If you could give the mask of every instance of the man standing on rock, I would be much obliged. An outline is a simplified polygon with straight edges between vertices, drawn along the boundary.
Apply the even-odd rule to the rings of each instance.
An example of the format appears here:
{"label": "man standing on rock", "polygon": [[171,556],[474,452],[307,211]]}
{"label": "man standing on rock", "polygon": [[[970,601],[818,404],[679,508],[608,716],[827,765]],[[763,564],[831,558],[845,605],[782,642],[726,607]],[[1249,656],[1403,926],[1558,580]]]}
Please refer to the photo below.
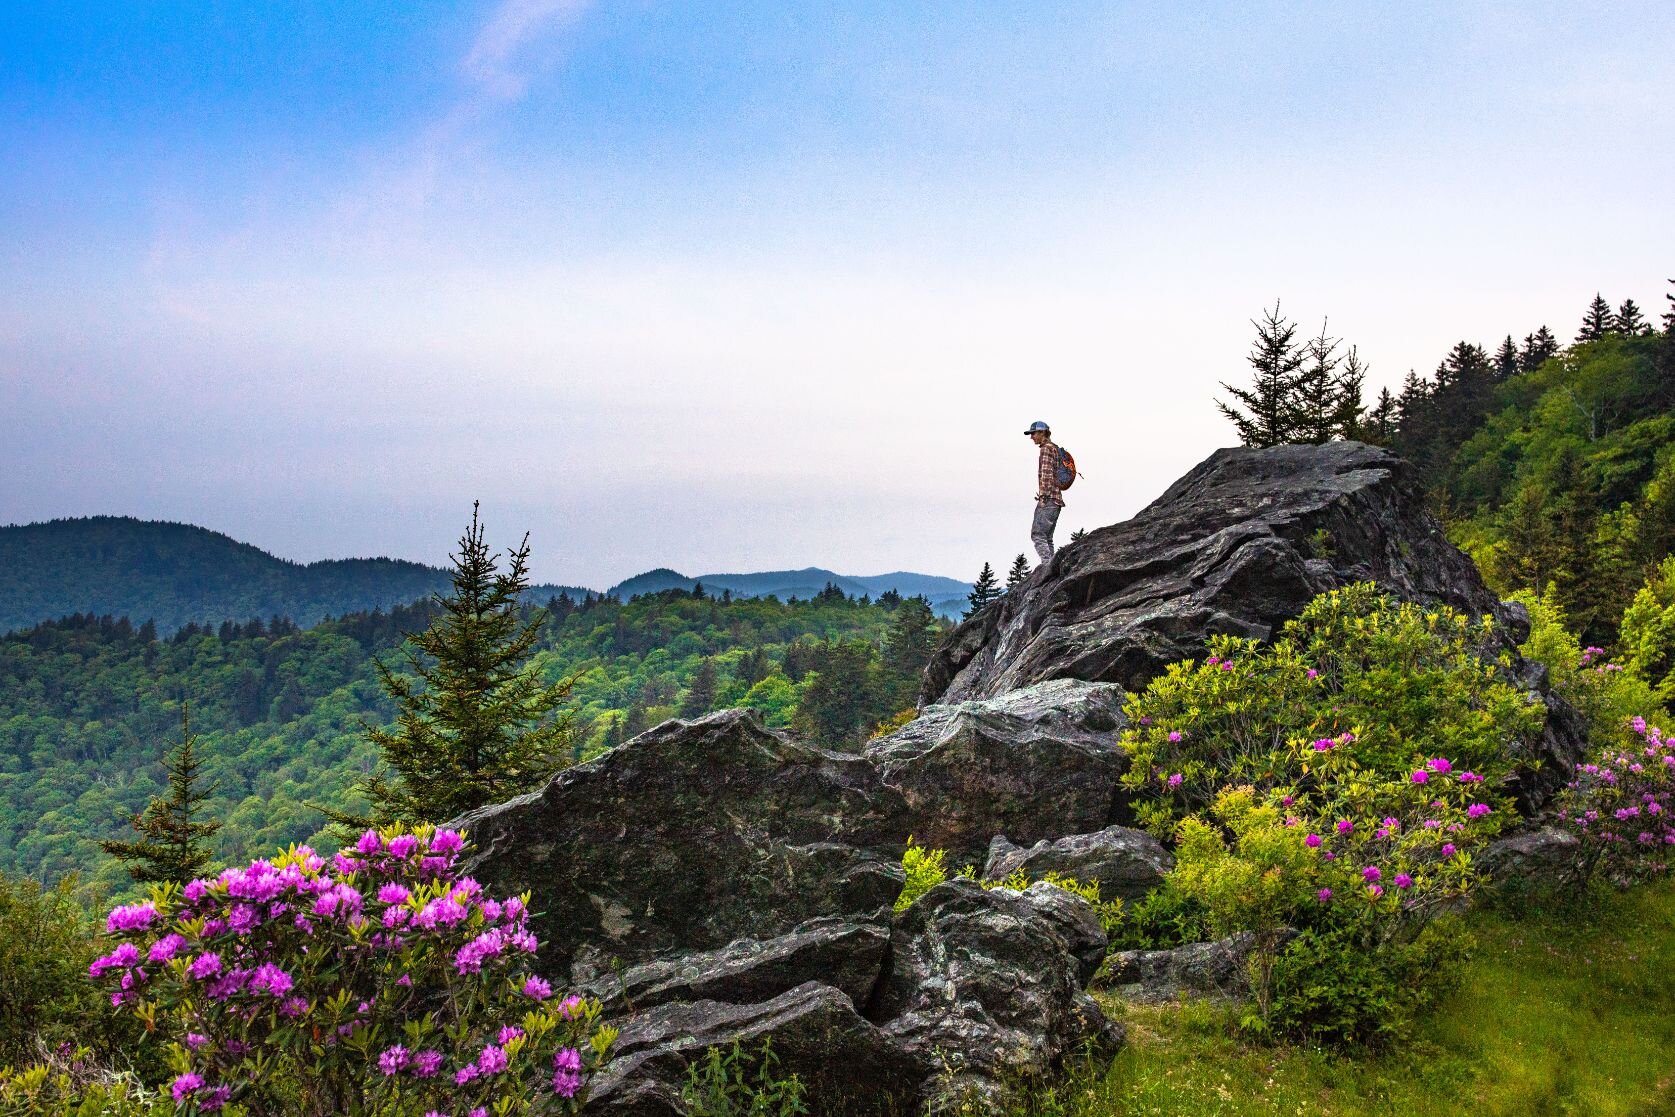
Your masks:
{"label": "man standing on rock", "polygon": [[1054,551],[1053,537],[1059,515],[1064,504],[1058,471],[1060,456],[1059,448],[1051,439],[1050,429],[1045,422],[1035,421],[1025,432],[1039,448],[1037,493],[1031,532],[1031,538],[1041,563],[1048,562]]}

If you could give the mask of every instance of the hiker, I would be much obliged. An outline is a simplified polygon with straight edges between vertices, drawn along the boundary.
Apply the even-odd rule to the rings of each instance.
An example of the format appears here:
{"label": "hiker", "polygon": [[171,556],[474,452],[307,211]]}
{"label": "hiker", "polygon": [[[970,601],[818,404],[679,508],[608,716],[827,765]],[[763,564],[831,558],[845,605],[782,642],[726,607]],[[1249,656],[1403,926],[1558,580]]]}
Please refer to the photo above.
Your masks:
{"label": "hiker", "polygon": [[1054,552],[1053,536],[1058,518],[1064,504],[1060,474],[1061,451],[1052,441],[1050,428],[1043,421],[1035,421],[1025,432],[1039,448],[1037,494],[1032,523],[1031,538],[1041,563],[1047,562]]}

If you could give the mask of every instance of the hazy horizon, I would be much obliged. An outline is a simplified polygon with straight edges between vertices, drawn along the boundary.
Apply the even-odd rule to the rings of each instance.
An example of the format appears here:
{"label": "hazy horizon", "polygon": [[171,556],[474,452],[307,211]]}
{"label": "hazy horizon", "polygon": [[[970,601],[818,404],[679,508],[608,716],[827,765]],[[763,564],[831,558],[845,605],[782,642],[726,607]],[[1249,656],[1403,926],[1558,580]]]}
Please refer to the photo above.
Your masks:
{"label": "hazy horizon", "polygon": [[92,5],[0,13],[0,523],[105,514],[196,523],[297,562],[375,554],[441,564],[478,499],[497,549],[530,531],[537,580],[605,587],[645,570],[913,570],[967,579],[1026,550],[1035,452],[1020,432],[1044,418],[1082,465],[1059,534],[1125,519],[1234,434],[1210,400],[1246,377],[1251,318],[1275,301],[1310,334],[1324,319],[1372,365],[1367,394],[1433,368],[1459,339],[1492,346],[1545,325],[1567,343],[1595,291],[1659,315],[1674,263],[1675,14],[1667,4],[1427,3],[1351,14],[1334,5],[1085,4],[969,10],[878,3],[800,11],[763,3],[676,9],[563,0],[138,10]]}

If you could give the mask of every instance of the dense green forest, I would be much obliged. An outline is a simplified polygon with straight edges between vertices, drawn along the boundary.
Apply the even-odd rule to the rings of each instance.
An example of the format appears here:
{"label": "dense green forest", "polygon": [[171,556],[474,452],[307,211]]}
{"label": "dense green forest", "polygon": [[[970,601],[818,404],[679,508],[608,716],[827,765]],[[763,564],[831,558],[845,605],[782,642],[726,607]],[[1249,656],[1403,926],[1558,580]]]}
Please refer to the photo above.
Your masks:
{"label": "dense green forest", "polygon": [[[0,634],[78,613],[129,617],[136,625],[149,621],[165,636],[192,622],[282,617],[307,628],[325,617],[407,604],[449,587],[449,571],[419,563],[385,558],[329,560],[306,564],[290,562],[216,532],[186,524],[144,521],[126,517],[93,517],[0,528]],[[543,586],[534,590],[541,598],[565,590],[577,595],[586,592],[575,587]]]}
{"label": "dense green forest", "polygon": [[1619,621],[1637,591],[1675,545],[1675,299],[1657,332],[1631,299],[1614,311],[1598,296],[1588,309],[1574,343],[1560,347],[1545,326],[1518,345],[1508,336],[1495,354],[1465,341],[1455,346],[1430,379],[1411,378],[1395,404],[1394,447],[1422,466],[1451,538],[1472,555],[1493,587],[1502,592],[1549,589],[1586,642],[1610,647],[1617,642]]}
{"label": "dense green forest", "polygon": [[[53,879],[78,870],[89,887],[110,891],[129,886],[122,867],[99,852],[97,840],[125,835],[128,817],[165,790],[162,757],[179,740],[181,704],[189,703],[214,817],[224,820],[215,852],[234,862],[304,839],[331,846],[313,802],[341,809],[359,807],[351,789],[380,759],[362,725],[387,723],[395,711],[375,678],[374,657],[396,666],[404,634],[424,629],[435,606],[422,604],[340,617],[303,630],[285,621],[186,627],[164,640],[124,619],[80,615],[0,639],[0,871]],[[808,600],[742,599],[676,590],[629,600],[561,595],[551,601],[533,665],[547,679],[572,678],[585,756],[667,718],[738,705],[756,706],[774,725],[793,725],[831,745],[849,745],[912,702],[920,670],[941,628],[922,600],[888,593],[878,600],[854,599],[832,586]]]}
{"label": "dense green forest", "polygon": [[1277,307],[1261,316],[1248,362],[1254,372],[1249,387],[1222,385],[1234,402],[1215,401],[1247,445],[1320,442],[1347,437],[1392,447],[1415,465],[1452,540],[1472,555],[1490,584],[1505,596],[1520,590],[1549,595],[1589,645],[1614,646],[1624,612],[1675,545],[1675,297],[1665,295],[1669,307],[1657,326],[1631,297],[1616,306],[1598,294],[1585,309],[1575,339],[1567,346],[1545,325],[1491,348],[1467,339],[1454,344],[1430,377],[1409,373],[1398,394],[1385,389],[1369,407],[1362,398],[1367,366],[1341,340],[1324,335],[1304,340]]}

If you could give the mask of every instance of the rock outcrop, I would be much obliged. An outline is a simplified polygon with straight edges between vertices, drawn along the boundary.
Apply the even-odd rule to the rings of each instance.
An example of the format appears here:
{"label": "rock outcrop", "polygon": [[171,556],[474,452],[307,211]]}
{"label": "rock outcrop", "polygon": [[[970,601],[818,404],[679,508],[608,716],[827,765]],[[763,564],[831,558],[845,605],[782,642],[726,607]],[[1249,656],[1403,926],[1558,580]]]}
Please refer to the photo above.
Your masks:
{"label": "rock outcrop", "polygon": [[685,1111],[679,1104],[682,1086],[688,1082],[688,1069],[711,1045],[728,1049],[736,1041],[747,1055],[756,1056],[764,1039],[770,1042],[778,1076],[798,1075],[805,1087],[805,1100],[816,1117],[850,1117],[859,1113],[907,1115],[917,1111],[926,1076],[919,1058],[858,1014],[846,995],[828,986],[810,981],[763,1003],[734,1004],[711,1001],[667,1005],[627,1018],[607,1069],[593,1084],[585,1112],[621,1117],[683,1117]]}
{"label": "rock outcrop", "polygon": [[1027,842],[1102,829],[1120,815],[1120,779],[1129,764],[1127,754],[1117,745],[1117,734],[1126,724],[1120,686],[1063,679],[1026,687],[992,699],[929,706],[909,725],[868,745],[865,753],[887,785],[901,792],[907,802],[909,831],[921,845],[948,850],[955,861],[981,862],[996,832]]}
{"label": "rock outcrop", "polygon": [[1023,892],[988,890],[969,880],[954,879],[933,888],[897,917],[889,969],[875,998],[872,1014],[889,1034],[920,1059],[929,1083],[927,1101],[954,1101],[968,1094],[995,1099],[1006,1081],[1043,1076],[1070,1053],[1090,1043],[1111,1051],[1122,1042],[1122,1033],[1083,991],[1106,952],[1106,937],[1090,908],[1068,892],[1040,883]]}
{"label": "rock outcrop", "polygon": [[[1247,932],[1219,940],[1187,944],[1173,949],[1124,951],[1112,955],[1104,980],[1111,991],[1129,1002],[1153,1004],[1180,999],[1184,996],[1217,1000],[1242,999],[1249,991],[1248,961],[1256,941],[1254,934]],[[1275,949],[1282,949],[1294,934],[1288,931]]]}
{"label": "rock outcrop", "polygon": [[1002,834],[992,838],[983,875],[985,880],[1000,881],[1021,869],[1033,881],[1050,872],[1100,886],[1100,899],[1136,900],[1163,883],[1163,876],[1174,867],[1174,858],[1156,838],[1142,831],[1115,826],[1090,834],[1073,835],[1053,841],[1043,840],[1030,847],[1019,847]]}
{"label": "rock outcrop", "polygon": [[[593,987],[619,967],[726,949],[743,939],[763,943],[827,919],[826,937],[867,925],[885,932],[904,878],[898,861],[907,823],[906,802],[863,757],[820,750],[768,731],[748,711],[727,711],[693,722],[668,722],[594,761],[562,772],[541,791],[474,812],[461,820],[476,849],[462,868],[494,893],[534,892],[539,898],[532,921],[547,969]],[[820,975],[787,973],[784,989]],[[768,950],[757,957],[787,957]]]}
{"label": "rock outcrop", "polygon": [[[764,728],[750,711],[727,711],[692,722],[670,722],[554,779],[543,791],[469,814],[453,824],[469,832],[475,848],[461,867],[494,894],[532,892],[544,970],[605,1002],[607,1018],[624,1031],[610,1070],[597,1082],[589,1110],[624,1115],[675,1113],[688,1064],[709,1046],[771,1042],[781,1073],[801,1075],[816,1113],[910,1112],[950,1091],[998,1097],[994,1074],[1043,1073],[1085,1040],[1114,1044],[1121,1038],[1083,991],[1106,954],[1106,939],[1089,905],[1057,887],[987,891],[969,880],[941,886],[898,915],[892,908],[905,880],[899,861],[908,833],[933,815],[930,804],[913,805],[889,780],[920,788],[943,777],[926,775],[951,758],[939,733],[919,758],[887,749],[889,761],[816,749]],[[1015,798],[1020,812],[1041,796],[1065,796],[1068,804],[1033,808],[1077,826],[1084,809],[1102,821],[1110,807],[1113,688],[1053,683],[1065,705],[1053,714],[1024,701],[1011,712],[968,711],[950,738],[988,751],[992,779],[948,793],[970,833],[980,833],[982,796],[998,809]],[[1102,789],[1082,806],[1065,780],[1097,777]]]}
{"label": "rock outcrop", "polygon": [[1468,558],[1449,543],[1425,507],[1410,465],[1385,450],[1353,442],[1217,451],[1129,521],[1091,531],[1083,540],[1063,547],[1022,585],[961,625],[934,657],[924,677],[923,703],[989,698],[1044,680],[1065,678],[1111,682],[1138,691],[1170,662],[1199,655],[1208,636],[1222,632],[1265,640],[1319,593],[1356,580],[1374,580],[1406,600],[1453,605],[1471,614],[1496,613],[1499,605]]}
{"label": "rock outcrop", "polygon": [[[1468,557],[1449,543],[1425,505],[1411,466],[1388,451],[1351,441],[1322,445],[1218,450],[1127,522],[1099,529],[1060,550],[1025,582],[956,628],[931,659],[921,688],[921,703],[942,704],[990,698],[1051,679],[1080,679],[1141,689],[1171,662],[1197,656],[1214,633],[1268,640],[1318,594],[1355,581],[1371,580],[1401,599],[1497,617],[1510,650],[1528,616],[1501,606]],[[1531,687],[1549,707],[1548,730],[1525,758],[1515,789],[1525,810],[1535,809],[1564,779],[1586,744],[1573,711],[1541,685]]]}

